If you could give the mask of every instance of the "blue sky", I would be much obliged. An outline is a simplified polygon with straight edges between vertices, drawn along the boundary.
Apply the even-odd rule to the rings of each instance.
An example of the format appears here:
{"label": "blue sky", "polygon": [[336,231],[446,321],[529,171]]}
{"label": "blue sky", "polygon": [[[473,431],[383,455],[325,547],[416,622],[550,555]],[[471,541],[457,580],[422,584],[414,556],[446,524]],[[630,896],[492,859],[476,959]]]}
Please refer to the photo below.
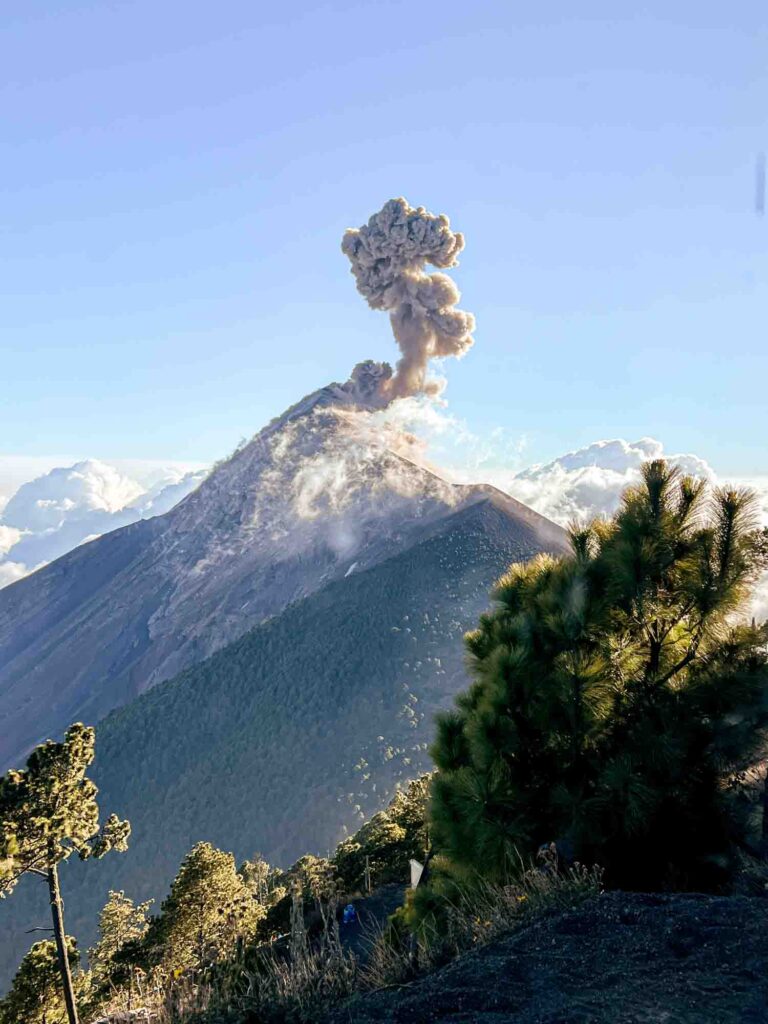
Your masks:
{"label": "blue sky", "polygon": [[526,440],[525,461],[541,461],[599,438],[654,435],[673,451],[695,451],[725,474],[766,473],[768,346],[768,223],[754,209],[755,159],[768,145],[768,7],[760,0],[737,3],[457,2],[189,2],[13,0],[4,8],[0,97],[3,117],[0,274],[0,452],[13,455],[213,461],[308,391],[347,374],[360,358],[396,358],[387,318],[370,310],[357,294],[339,245],[344,227],[360,224],[391,195],[447,213],[468,244],[454,276],[477,320],[476,346],[463,361],[446,363],[450,410],[480,435],[497,427]]}

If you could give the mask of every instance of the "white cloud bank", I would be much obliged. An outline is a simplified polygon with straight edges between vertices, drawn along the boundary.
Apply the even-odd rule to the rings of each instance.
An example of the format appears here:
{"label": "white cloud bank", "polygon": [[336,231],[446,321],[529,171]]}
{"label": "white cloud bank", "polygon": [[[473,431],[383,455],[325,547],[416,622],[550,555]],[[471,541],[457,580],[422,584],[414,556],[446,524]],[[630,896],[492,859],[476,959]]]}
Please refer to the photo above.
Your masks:
{"label": "white cloud bank", "polygon": [[0,564],[0,588],[6,586],[27,575],[30,570],[21,563],[10,561],[2,561]]}
{"label": "white cloud bank", "polygon": [[[564,526],[574,521],[585,521],[599,515],[608,516],[617,511],[624,488],[639,481],[641,464],[648,459],[664,457],[687,473],[705,478],[714,486],[726,483],[749,487],[755,491],[760,503],[762,524],[768,525],[768,477],[721,480],[706,461],[693,454],[665,454],[662,443],[650,437],[631,443],[620,439],[596,442],[582,449],[568,453],[545,465],[535,466],[515,474],[489,474],[489,481],[501,487],[519,500]],[[750,612],[759,620],[768,618],[768,575],[764,575],[756,586]]]}
{"label": "white cloud bank", "polygon": [[161,468],[154,464],[147,471],[144,483],[99,460],[86,460],[67,467],[55,467],[21,485],[6,502],[0,517],[0,587],[5,586],[81,544],[113,529],[168,511],[201,482],[207,471],[199,469],[187,472],[176,466]]}
{"label": "white cloud bank", "polygon": [[12,527],[4,525],[0,525],[0,556],[5,556],[21,537],[22,533],[21,531]]}
{"label": "white cloud bank", "polygon": [[8,527],[35,533],[60,529],[66,523],[85,518],[94,512],[115,513],[132,504],[143,495],[144,489],[137,482],[122,474],[112,466],[97,460],[87,460],[68,467],[53,468],[48,473],[22,485],[7,503],[3,512],[3,524]]}
{"label": "white cloud bank", "polygon": [[507,478],[506,485],[512,495],[560,524],[565,525],[574,520],[582,521],[598,515],[612,515],[618,508],[621,496],[626,487],[638,481],[642,462],[664,457],[686,472],[716,482],[715,472],[703,459],[691,454],[665,454],[662,443],[647,437],[632,443],[620,439],[600,441],[560,457],[547,464],[534,466]]}

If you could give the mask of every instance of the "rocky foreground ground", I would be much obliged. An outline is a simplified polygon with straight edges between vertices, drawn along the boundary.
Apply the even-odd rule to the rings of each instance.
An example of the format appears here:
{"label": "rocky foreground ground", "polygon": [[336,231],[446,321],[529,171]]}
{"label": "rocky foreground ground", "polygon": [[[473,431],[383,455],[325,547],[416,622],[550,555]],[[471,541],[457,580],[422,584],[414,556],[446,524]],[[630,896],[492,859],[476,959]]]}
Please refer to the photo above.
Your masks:
{"label": "rocky foreground ground", "polygon": [[510,1023],[521,1024],[756,1024],[768,1021],[768,900],[743,897],[716,897],[700,895],[650,895],[607,893],[575,910],[546,917],[513,935],[470,953],[433,974],[406,985],[367,995],[334,1013],[331,1024],[431,1024]]}

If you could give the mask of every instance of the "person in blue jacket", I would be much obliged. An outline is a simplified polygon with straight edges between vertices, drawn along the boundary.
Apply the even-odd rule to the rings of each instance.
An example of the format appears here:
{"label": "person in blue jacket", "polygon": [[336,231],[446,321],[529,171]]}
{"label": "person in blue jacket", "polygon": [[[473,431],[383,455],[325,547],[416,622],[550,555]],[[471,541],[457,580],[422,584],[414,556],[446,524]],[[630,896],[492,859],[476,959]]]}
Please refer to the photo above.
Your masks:
{"label": "person in blue jacket", "polygon": [[342,923],[345,925],[354,923],[357,919],[357,916],[355,906],[351,903],[350,903],[344,907],[343,912]]}

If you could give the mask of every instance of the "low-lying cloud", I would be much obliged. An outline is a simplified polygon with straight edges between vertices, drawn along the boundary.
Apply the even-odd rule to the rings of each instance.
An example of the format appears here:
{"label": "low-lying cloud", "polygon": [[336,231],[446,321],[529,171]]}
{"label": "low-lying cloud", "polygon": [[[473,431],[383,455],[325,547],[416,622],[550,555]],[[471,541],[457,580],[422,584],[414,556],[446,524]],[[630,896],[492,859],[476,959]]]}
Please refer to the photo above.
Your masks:
{"label": "low-lying cloud", "polygon": [[0,556],[6,555],[22,536],[22,531],[9,526],[0,525]]}
{"label": "low-lying cloud", "polygon": [[533,466],[506,478],[506,487],[513,496],[560,524],[613,514],[618,508],[623,490],[640,479],[640,468],[643,462],[664,457],[684,471],[713,482],[717,479],[714,470],[697,455],[666,453],[661,441],[646,437],[634,442],[619,439],[598,441],[581,449],[567,453],[546,464]]}
{"label": "low-lying cloud", "polygon": [[[464,481],[491,483],[562,526],[577,522],[585,522],[597,516],[610,516],[619,508],[622,494],[627,487],[639,482],[642,463],[650,459],[665,458],[685,472],[707,480],[713,487],[728,484],[755,490],[760,505],[761,524],[768,526],[768,476],[748,478],[721,478],[704,459],[692,453],[667,453],[659,440],[647,437],[631,442],[622,439],[602,440],[563,455],[545,464],[535,465],[522,470],[507,470],[500,465],[499,454],[491,439],[484,444],[481,439],[467,433],[464,444],[476,468],[467,470],[466,465],[454,462],[453,478]],[[749,612],[758,619],[768,619],[768,573],[757,582]],[[506,452],[511,455],[515,450],[508,440],[500,439]],[[439,445],[440,432],[435,435]]]}
{"label": "low-lying cloud", "polygon": [[32,570],[21,563],[12,561],[0,561],[0,589],[26,576]]}
{"label": "low-lying cloud", "polygon": [[170,466],[160,475],[154,466],[152,474],[156,482],[149,487],[122,472],[113,465],[96,460],[86,460],[67,467],[55,467],[21,485],[5,504],[0,517],[0,587],[8,585],[81,544],[111,530],[167,511],[198,485],[206,471],[183,472]]}
{"label": "low-lying cloud", "polygon": [[132,504],[143,495],[144,489],[134,480],[122,474],[112,466],[97,460],[87,460],[68,467],[54,468],[44,475],[22,485],[7,503],[3,512],[3,525],[27,532],[55,531],[66,523],[84,519],[94,513],[115,513]]}

